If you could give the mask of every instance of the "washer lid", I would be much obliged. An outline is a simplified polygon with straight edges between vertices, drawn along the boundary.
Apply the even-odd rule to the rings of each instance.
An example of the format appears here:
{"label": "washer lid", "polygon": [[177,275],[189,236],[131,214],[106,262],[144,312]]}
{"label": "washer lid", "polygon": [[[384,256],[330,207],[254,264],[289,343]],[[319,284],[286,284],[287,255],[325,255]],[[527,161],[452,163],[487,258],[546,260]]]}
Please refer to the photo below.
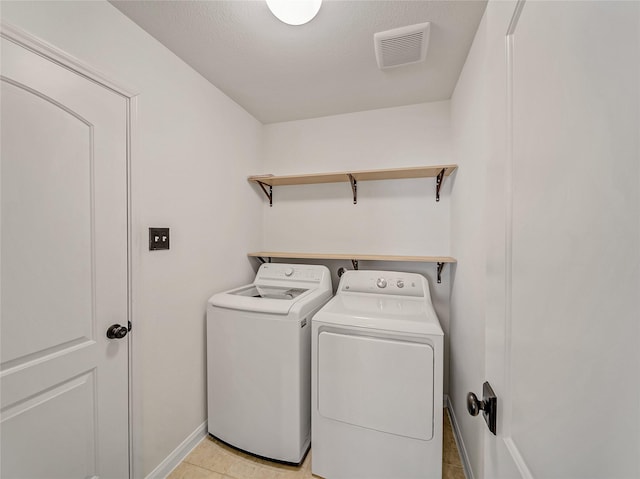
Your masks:
{"label": "washer lid", "polygon": [[317,288],[310,289],[259,285],[251,284],[242,287],[212,296],[209,301],[211,305],[230,309],[255,312],[285,315],[289,313],[293,305],[313,293]]}
{"label": "washer lid", "polygon": [[257,285],[254,284],[231,292],[229,294],[238,296],[258,298],[282,300],[291,300],[296,298],[309,290],[306,288],[297,288],[277,286]]}
{"label": "washer lid", "polygon": [[322,305],[331,294],[331,283],[330,272],[326,266],[277,263],[267,263],[260,266],[253,284],[247,285],[214,295],[208,300],[211,305],[234,310],[283,315],[293,314],[298,315],[307,313],[307,309]]}
{"label": "washer lid", "polygon": [[444,335],[441,326],[431,304],[423,298],[388,296],[369,294],[338,294],[331,300],[313,317],[313,321],[344,326],[353,326],[366,328],[426,335]]}

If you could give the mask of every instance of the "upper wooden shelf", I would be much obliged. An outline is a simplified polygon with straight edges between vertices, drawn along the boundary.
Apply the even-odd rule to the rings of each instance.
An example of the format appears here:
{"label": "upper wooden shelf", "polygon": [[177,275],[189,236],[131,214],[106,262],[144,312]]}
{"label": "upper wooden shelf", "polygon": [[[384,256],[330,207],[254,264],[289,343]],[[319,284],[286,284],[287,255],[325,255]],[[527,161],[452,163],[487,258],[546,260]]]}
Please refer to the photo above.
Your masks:
{"label": "upper wooden shelf", "polygon": [[[435,165],[433,166],[426,166],[372,170],[348,171],[328,173],[277,176],[273,175],[260,175],[250,176],[248,180],[260,185],[271,204],[273,199],[272,188],[274,186],[315,184],[344,182],[351,183],[353,194],[354,204],[357,203],[357,181],[364,181],[402,179],[436,177],[436,201],[439,201],[439,193],[443,178],[450,175],[456,169],[458,165]],[[265,187],[269,186],[269,192]]]}
{"label": "upper wooden shelf", "polygon": [[354,269],[358,270],[358,261],[385,261],[408,262],[420,262],[437,263],[437,282],[441,283],[441,272],[445,263],[457,263],[456,258],[445,256],[414,256],[392,255],[351,254],[302,253],[280,252],[272,252],[263,251],[248,253],[248,257],[257,257],[262,263],[273,258],[308,259],[319,260],[347,260],[352,262]]}
{"label": "upper wooden shelf", "polygon": [[352,254],[338,254],[316,253],[271,252],[263,251],[248,253],[248,256],[259,258],[282,258],[305,259],[316,259],[320,260],[324,259],[335,260],[389,261],[403,261],[410,262],[454,263],[458,262],[455,258],[446,256],[415,256],[393,255]]}
{"label": "upper wooden shelf", "polygon": [[251,176],[247,179],[252,182],[261,183],[272,186],[315,184],[323,183],[350,182],[349,174],[357,180],[362,181],[417,178],[430,177],[437,177],[440,172],[444,169],[445,171],[444,176],[449,176],[457,167],[457,165],[443,165],[441,166],[427,166],[373,170],[349,171],[326,173],[276,176],[274,175],[259,175]]}

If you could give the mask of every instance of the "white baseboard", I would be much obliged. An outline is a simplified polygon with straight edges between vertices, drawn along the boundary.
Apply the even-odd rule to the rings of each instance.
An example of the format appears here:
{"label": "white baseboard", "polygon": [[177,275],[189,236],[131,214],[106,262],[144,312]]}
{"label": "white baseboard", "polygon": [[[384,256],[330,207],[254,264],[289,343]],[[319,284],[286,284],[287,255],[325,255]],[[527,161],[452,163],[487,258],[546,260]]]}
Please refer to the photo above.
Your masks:
{"label": "white baseboard", "polygon": [[454,433],[454,438],[460,454],[462,462],[464,472],[466,479],[474,479],[473,472],[471,468],[468,456],[458,425],[453,407],[449,397],[445,395],[445,402],[447,409],[448,409],[452,424],[452,428]]}
{"label": "white baseboard", "polygon": [[207,421],[205,421],[195,430],[173,451],[148,475],[147,475],[145,479],[165,479],[201,441],[207,434]]}

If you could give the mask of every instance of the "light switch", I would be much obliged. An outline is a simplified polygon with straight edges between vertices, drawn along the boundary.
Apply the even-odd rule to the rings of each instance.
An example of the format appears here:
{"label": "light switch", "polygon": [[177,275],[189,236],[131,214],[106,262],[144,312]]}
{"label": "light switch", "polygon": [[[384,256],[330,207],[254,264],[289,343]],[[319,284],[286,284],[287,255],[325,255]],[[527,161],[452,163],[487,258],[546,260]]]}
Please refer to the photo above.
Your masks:
{"label": "light switch", "polygon": [[169,228],[149,228],[149,251],[158,250],[169,250]]}

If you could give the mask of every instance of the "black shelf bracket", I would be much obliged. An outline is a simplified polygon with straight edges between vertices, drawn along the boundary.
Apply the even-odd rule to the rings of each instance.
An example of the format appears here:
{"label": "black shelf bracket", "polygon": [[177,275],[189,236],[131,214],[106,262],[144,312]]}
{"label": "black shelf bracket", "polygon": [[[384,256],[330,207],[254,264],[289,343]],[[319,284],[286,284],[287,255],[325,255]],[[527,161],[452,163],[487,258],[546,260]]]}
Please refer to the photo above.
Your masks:
{"label": "black shelf bracket", "polygon": [[443,268],[445,264],[444,262],[438,262],[437,265],[437,283],[441,283],[441,275]]}
{"label": "black shelf bracket", "polygon": [[357,181],[352,174],[348,174],[349,180],[351,185],[353,196],[353,204],[357,204]]}
{"label": "black shelf bracket", "polygon": [[436,202],[440,202],[440,190],[442,186],[444,178],[445,171],[444,167],[437,176],[436,179]]}
{"label": "black shelf bracket", "polygon": [[354,270],[358,270],[359,268],[358,260],[352,259],[351,261],[352,263],[352,267],[353,265]]}
{"label": "black shelf bracket", "polygon": [[261,264],[270,263],[271,263],[271,257],[267,257],[267,258],[259,256],[256,257]]}
{"label": "black shelf bracket", "polygon": [[[273,195],[272,186],[267,184],[260,181],[257,181],[257,182],[263,191],[267,198],[268,198],[270,207],[272,207]],[[267,185],[268,187],[268,192],[267,189]]]}

